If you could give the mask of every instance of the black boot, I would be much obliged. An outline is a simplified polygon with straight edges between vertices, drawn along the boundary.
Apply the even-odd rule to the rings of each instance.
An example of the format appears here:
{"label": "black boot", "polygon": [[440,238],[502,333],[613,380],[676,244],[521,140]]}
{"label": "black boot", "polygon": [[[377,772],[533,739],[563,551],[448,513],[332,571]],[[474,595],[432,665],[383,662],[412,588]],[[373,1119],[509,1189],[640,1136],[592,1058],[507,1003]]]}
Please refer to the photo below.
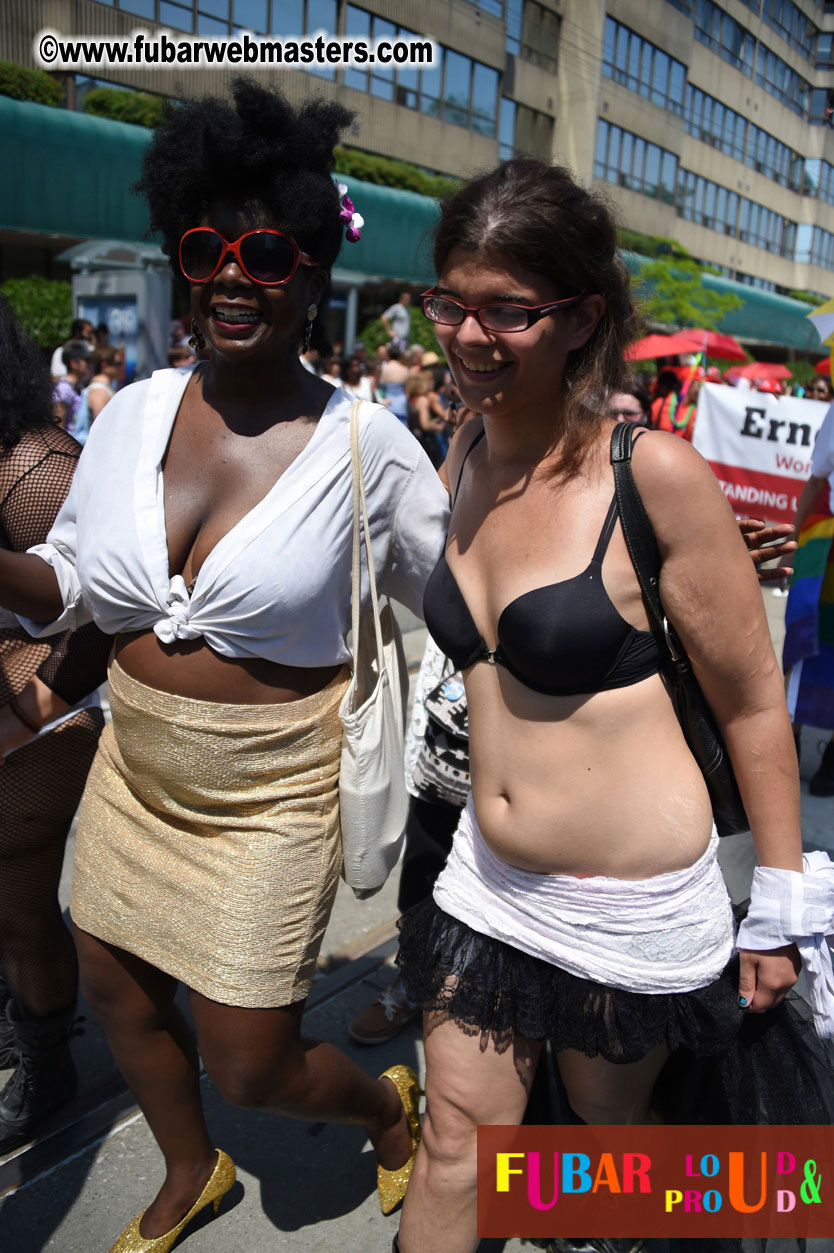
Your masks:
{"label": "black boot", "polygon": [[15,1002],[10,1000],[7,1016],[13,1027],[19,1058],[18,1066],[0,1094],[0,1155],[26,1142],[44,1119],[72,1100],[77,1089],[77,1073],[70,1053],[69,1041],[73,1033],[75,1006],[45,1017],[22,1018]]}
{"label": "black boot", "polygon": [[809,781],[809,792],[813,795],[827,797],[834,796],[834,739],[826,745],[819,768]]}

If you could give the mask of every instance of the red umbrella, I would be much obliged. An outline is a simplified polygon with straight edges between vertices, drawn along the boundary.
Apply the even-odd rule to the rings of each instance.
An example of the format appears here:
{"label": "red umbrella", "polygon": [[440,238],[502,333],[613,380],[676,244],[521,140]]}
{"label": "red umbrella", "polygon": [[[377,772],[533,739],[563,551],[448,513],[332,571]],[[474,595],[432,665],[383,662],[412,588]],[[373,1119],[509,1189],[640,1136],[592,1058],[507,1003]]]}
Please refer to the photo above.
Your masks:
{"label": "red umbrella", "polygon": [[831,366],[830,355],[817,362],[815,366],[815,371],[821,375],[830,375],[831,371]]}
{"label": "red umbrella", "polygon": [[774,381],[785,380],[793,377],[792,373],[784,364],[771,362],[758,362],[754,361],[733,367],[726,371],[726,377],[743,377],[751,379]]}
{"label": "red umbrella", "polygon": [[681,334],[668,335],[652,334],[630,345],[625,354],[626,360],[645,360],[659,357],[676,355],[680,353],[692,351],[689,341],[684,339]]}
{"label": "red umbrella", "polygon": [[720,332],[698,328],[687,328],[676,333],[676,339],[687,342],[683,351],[696,352],[704,352],[708,355],[725,360],[747,361],[747,353],[733,337]]}

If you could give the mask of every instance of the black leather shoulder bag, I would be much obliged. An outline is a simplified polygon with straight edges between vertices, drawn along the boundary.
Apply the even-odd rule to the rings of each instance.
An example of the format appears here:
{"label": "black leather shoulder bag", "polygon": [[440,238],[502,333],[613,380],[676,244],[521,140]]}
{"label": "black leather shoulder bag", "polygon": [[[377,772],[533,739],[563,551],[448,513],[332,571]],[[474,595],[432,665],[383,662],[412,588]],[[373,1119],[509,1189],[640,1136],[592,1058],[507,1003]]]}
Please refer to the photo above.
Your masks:
{"label": "black leather shoulder bag", "polygon": [[718,835],[723,836],[748,830],[749,826],[731,763],[712,711],[693,672],[686,652],[666,617],[659,595],[658,582],[662,561],[654,532],[634,481],[631,460],[635,429],[640,429],[636,423],[617,423],[612,433],[611,456],[620,520],[627,547],[654,625],[654,631],[661,649],[661,670],[686,741],[703,774],[709,793]]}

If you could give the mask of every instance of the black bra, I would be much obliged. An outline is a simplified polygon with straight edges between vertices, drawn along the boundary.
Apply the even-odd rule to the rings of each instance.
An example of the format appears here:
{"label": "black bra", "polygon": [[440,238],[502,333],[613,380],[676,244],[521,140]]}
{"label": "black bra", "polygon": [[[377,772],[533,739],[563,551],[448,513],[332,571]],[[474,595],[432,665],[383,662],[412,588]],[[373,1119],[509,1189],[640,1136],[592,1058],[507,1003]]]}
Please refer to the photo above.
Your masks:
{"label": "black bra", "polygon": [[[527,592],[510,603],[502,612],[497,625],[498,646],[491,652],[480,636],[443,553],[429,579],[424,594],[424,615],[427,627],[441,650],[463,671],[480,660],[503,666],[529,689],[552,695],[579,695],[629,686],[658,672],[660,651],[653,633],[636,629],[619,614],[604,588],[601,567],[618,515],[615,496],[610,505],[592,558],[586,569],[572,578]],[[463,461],[483,436],[483,430],[472,442]],[[463,471],[462,465],[455,495],[456,499]]]}

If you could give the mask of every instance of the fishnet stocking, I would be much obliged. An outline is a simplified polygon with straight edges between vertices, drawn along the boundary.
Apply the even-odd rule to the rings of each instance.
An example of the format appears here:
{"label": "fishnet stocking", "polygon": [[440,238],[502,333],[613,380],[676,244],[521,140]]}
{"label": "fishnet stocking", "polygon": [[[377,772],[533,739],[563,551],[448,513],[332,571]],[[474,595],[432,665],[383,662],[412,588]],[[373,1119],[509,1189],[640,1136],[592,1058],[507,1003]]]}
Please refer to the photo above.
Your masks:
{"label": "fishnet stocking", "polygon": [[[103,721],[100,710],[83,710],[48,734],[23,746],[0,764],[0,952],[10,989],[26,1013],[43,1016],[64,1008],[74,1001],[77,969],[73,945],[62,919],[57,895],[66,838],[81,795]],[[0,545],[18,552],[44,541],[68,490],[80,450],[74,440],[56,426],[25,432],[18,444],[0,456]],[[33,641],[21,628],[0,629],[0,705],[18,693],[44,662],[44,681],[71,703],[100,684],[108,641],[96,628],[88,627],[42,642]]]}

